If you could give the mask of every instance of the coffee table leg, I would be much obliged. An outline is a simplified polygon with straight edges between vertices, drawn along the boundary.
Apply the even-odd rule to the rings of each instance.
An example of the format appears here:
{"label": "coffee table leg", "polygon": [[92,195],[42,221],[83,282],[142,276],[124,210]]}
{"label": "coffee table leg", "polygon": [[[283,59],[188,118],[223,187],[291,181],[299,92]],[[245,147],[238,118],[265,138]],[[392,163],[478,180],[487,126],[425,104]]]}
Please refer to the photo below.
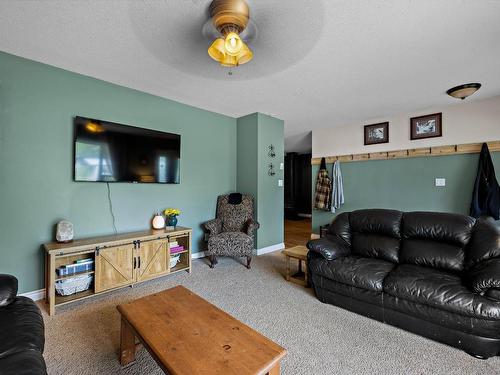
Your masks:
{"label": "coffee table leg", "polygon": [[280,363],[278,362],[273,368],[272,367],[268,373],[268,375],[280,375]]}
{"label": "coffee table leg", "polygon": [[121,323],[121,329],[120,352],[120,361],[122,366],[124,366],[134,361],[135,361],[135,352],[136,348],[135,343],[135,336],[131,328],[125,319],[122,316]]}

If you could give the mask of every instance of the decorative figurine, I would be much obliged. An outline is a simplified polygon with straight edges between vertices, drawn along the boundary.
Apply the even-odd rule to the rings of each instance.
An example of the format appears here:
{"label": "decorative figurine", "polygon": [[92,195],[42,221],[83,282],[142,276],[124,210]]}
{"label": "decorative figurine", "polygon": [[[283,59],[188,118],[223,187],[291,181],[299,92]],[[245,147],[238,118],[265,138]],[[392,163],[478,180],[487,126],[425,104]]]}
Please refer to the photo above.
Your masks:
{"label": "decorative figurine", "polygon": [[165,219],[158,211],[153,218],[152,223],[153,229],[161,229],[165,228]]}
{"label": "decorative figurine", "polygon": [[63,221],[58,222],[56,232],[56,238],[57,242],[65,243],[70,242],[73,240],[74,233],[73,228],[73,224],[70,222],[66,220],[61,220]]}

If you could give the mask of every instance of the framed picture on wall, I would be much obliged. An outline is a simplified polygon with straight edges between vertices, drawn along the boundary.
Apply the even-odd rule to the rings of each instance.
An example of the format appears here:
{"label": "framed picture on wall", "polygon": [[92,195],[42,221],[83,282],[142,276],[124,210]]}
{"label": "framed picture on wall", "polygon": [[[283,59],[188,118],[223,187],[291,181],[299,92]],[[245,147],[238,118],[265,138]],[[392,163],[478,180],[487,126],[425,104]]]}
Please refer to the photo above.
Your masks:
{"label": "framed picture on wall", "polygon": [[389,143],[389,122],[385,122],[383,123],[373,124],[364,126],[364,145],[368,145],[384,143]]}
{"label": "framed picture on wall", "polygon": [[442,112],[433,114],[411,118],[410,121],[410,132],[411,140],[415,140],[442,136]]}

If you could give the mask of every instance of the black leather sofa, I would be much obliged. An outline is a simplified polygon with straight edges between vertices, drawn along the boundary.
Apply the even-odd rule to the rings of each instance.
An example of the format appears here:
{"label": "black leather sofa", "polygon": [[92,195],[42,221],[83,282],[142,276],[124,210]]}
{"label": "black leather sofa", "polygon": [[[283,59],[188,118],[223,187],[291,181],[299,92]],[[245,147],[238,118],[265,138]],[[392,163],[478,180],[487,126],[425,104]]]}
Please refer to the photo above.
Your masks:
{"label": "black leather sofa", "polygon": [[312,285],[319,300],[335,305],[461,349],[479,358],[486,358],[500,354],[500,231],[492,220],[478,219],[456,214],[421,212],[404,213],[392,210],[371,209],[339,214],[330,225],[326,237],[308,242],[308,268]]}
{"label": "black leather sofa", "polygon": [[26,297],[17,296],[17,289],[18,283],[16,278],[10,275],[0,274],[0,374],[5,375],[33,375],[46,374],[46,366],[42,355],[44,347],[44,324],[42,316],[39,309],[33,301]]}

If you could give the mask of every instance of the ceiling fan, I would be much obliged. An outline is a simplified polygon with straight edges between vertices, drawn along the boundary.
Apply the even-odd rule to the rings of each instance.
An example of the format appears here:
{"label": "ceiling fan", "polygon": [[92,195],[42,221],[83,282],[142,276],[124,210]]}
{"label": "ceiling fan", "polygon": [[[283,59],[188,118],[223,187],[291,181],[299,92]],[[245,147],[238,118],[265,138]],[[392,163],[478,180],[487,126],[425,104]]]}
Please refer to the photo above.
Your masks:
{"label": "ceiling fan", "polygon": [[203,30],[203,34],[214,41],[208,49],[208,55],[222,66],[232,68],[247,63],[253,58],[253,51],[248,47],[247,43],[256,37],[257,29],[255,25],[250,18],[250,10],[248,5],[245,0],[213,0],[209,8],[210,19],[205,24]]}

